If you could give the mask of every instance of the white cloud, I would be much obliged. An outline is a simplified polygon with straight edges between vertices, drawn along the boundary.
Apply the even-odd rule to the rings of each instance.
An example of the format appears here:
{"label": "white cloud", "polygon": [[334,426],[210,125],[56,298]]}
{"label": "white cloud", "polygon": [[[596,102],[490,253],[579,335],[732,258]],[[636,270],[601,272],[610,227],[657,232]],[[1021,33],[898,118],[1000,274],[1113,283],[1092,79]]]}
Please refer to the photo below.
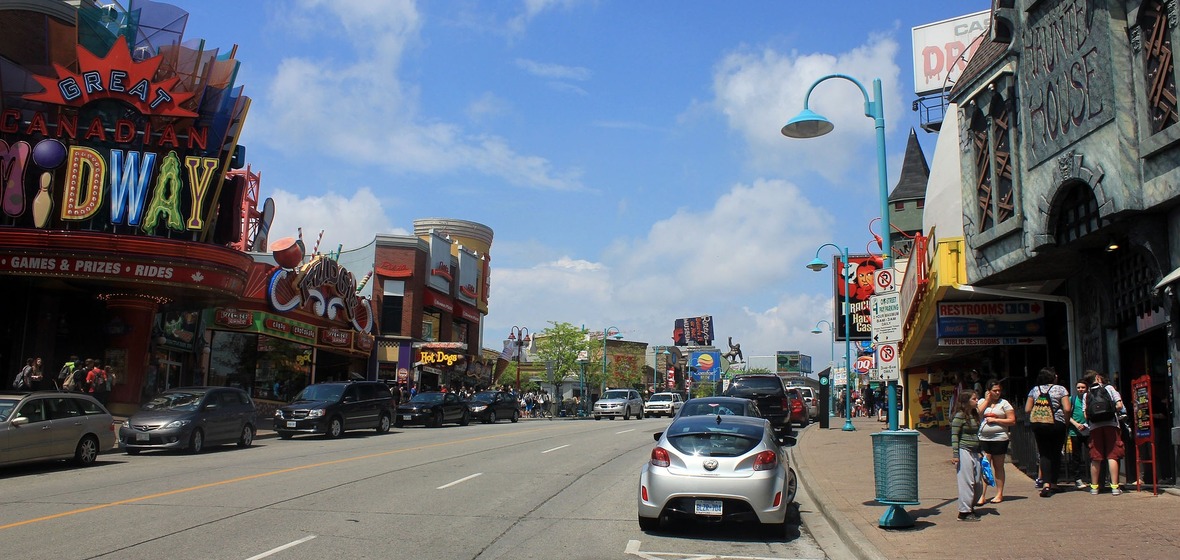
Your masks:
{"label": "white cloud", "polygon": [[514,61],[518,67],[535,76],[560,80],[568,80],[585,81],[591,79],[592,73],[589,69],[582,67],[574,67],[548,63],[543,63],[527,59],[519,58]]}
{"label": "white cloud", "polygon": [[319,252],[325,253],[333,251],[340,245],[346,250],[364,246],[372,242],[377,233],[408,235],[412,232],[393,227],[379,199],[367,188],[362,188],[348,198],[332,193],[321,196],[304,197],[282,190],[273,191],[271,196],[274,200],[276,209],[270,235],[271,241],[283,237],[296,237],[301,227],[307,252],[311,253],[320,232],[324,232]]}
{"label": "white cloud", "polygon": [[385,2],[304,0],[300,9],[287,16],[286,27],[297,37],[315,23],[320,32],[337,36],[352,46],[329,57],[293,57],[282,60],[266,93],[256,98],[250,117],[250,135],[256,140],[290,156],[313,152],[356,165],[371,165],[396,173],[448,174],[472,170],[499,178],[518,186],[540,189],[571,190],[581,189],[581,173],[575,169],[557,169],[545,157],[519,153],[503,138],[466,132],[460,125],[426,118],[420,114],[418,88],[404,84],[397,73],[407,50],[418,43],[421,21],[413,2],[389,0]]}

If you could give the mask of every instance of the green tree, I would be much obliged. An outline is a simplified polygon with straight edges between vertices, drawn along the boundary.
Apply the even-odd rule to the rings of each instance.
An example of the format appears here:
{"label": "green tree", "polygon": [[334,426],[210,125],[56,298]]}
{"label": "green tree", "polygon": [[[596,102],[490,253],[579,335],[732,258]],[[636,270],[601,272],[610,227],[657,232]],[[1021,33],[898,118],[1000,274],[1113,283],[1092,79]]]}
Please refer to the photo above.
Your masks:
{"label": "green tree", "polygon": [[542,331],[536,339],[537,356],[542,361],[550,365],[546,370],[546,382],[554,386],[556,390],[555,399],[560,397],[562,393],[561,384],[568,375],[577,375],[581,367],[577,360],[580,352],[587,351],[589,346],[585,333],[582,329],[567,322],[550,321],[551,326]]}

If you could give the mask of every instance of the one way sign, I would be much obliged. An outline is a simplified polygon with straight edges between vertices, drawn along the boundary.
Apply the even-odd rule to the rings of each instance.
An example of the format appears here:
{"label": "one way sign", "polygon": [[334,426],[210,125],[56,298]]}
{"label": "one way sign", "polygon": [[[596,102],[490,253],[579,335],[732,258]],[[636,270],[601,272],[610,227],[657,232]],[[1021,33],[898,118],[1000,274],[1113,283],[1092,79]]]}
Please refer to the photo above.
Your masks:
{"label": "one way sign", "polygon": [[902,340],[900,293],[895,291],[871,296],[870,301],[872,340],[876,344],[898,342]]}

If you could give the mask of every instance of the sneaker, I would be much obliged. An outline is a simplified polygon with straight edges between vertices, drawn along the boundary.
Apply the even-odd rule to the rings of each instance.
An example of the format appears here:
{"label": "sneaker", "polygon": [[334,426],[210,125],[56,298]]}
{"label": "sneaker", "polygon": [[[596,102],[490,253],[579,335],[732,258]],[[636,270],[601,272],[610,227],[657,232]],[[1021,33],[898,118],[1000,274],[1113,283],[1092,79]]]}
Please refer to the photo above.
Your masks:
{"label": "sneaker", "polygon": [[1040,497],[1045,498],[1050,497],[1052,492],[1050,488],[1046,487],[1040,490]]}
{"label": "sneaker", "polygon": [[1111,491],[1112,496],[1117,496],[1122,494],[1122,490],[1117,486],[1112,486]]}
{"label": "sneaker", "polygon": [[969,513],[960,513],[958,516],[958,521],[969,522],[976,522],[980,521],[980,517],[976,515]]}
{"label": "sneaker", "polygon": [[1099,493],[1099,489],[1096,485],[1091,485],[1090,488],[1090,494],[1093,495],[1098,495]]}
{"label": "sneaker", "polygon": [[1088,488],[1089,486],[1088,484],[1084,482],[1080,479],[1077,479],[1075,483],[1075,487],[1079,490],[1083,490]]}
{"label": "sneaker", "polygon": [[1043,482],[1041,478],[1036,478],[1035,481],[1035,489],[1039,489],[1043,487]]}

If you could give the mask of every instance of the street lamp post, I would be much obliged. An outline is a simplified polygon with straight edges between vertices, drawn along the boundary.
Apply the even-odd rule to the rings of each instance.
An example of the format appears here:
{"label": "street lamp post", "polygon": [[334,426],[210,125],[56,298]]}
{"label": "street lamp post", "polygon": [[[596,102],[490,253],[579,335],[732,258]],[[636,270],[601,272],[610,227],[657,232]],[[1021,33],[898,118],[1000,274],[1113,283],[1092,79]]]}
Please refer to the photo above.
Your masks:
{"label": "street lamp post", "polygon": [[585,378],[586,367],[589,358],[587,351],[580,351],[579,353],[578,362],[580,366],[580,374],[579,381],[580,391],[579,412],[579,416],[584,416],[587,400]]}
{"label": "street lamp post", "polygon": [[510,332],[509,341],[515,343],[517,348],[516,355],[516,391],[517,395],[521,395],[521,384],[520,380],[521,366],[521,355],[523,351],[523,347],[531,342],[531,337],[527,327],[512,326]]}
{"label": "street lamp post", "polygon": [[[843,269],[840,273],[844,287],[844,303],[843,307],[845,350],[846,355],[851,356],[850,332],[851,310],[849,297],[848,274],[849,264],[848,251],[846,247],[842,249],[834,244],[827,243],[817,248],[815,259],[806,265],[808,269],[819,272],[828,266],[819,256],[819,252],[826,247],[832,247],[840,253],[842,259],[841,264]],[[846,371],[845,408],[845,422],[842,431],[856,431],[851,419],[851,391],[850,386],[851,370]]]}
{"label": "street lamp post", "polygon": [[[834,129],[833,123],[808,108],[809,99],[812,92],[820,83],[833,78],[844,79],[854,84],[860,89],[865,101],[865,116],[873,119],[875,124],[879,198],[883,236],[883,269],[891,269],[893,262],[891,241],[892,230],[888,208],[888,191],[885,140],[885,124],[882,100],[882,84],[879,78],[873,80],[873,96],[871,100],[866,89],[859,81],[845,74],[830,74],[815,81],[809,88],[805,96],[803,110],[784,125],[781,131],[785,136],[796,138],[811,138],[823,135]],[[889,380],[887,384],[888,402],[888,429],[895,432],[898,428],[898,417],[896,389],[897,380]]]}
{"label": "street lamp post", "polygon": [[[660,373],[659,366],[659,356],[669,356],[671,355],[666,346],[653,346],[653,376],[652,393],[656,392]],[[667,390],[671,390],[674,388],[666,387]]]}
{"label": "street lamp post", "polygon": [[[822,334],[820,327],[821,324],[826,324],[831,335],[831,340],[830,349],[831,353],[829,365],[829,376],[828,383],[830,387],[835,366],[834,358],[835,340],[835,327],[830,321],[824,320],[819,320],[811,331],[814,334]],[[834,407],[834,392],[829,389],[828,410],[829,416],[834,416],[835,412]]]}
{"label": "street lamp post", "polygon": [[[600,396],[605,387],[607,376],[607,341],[608,337],[622,338],[621,330],[616,327],[612,326],[603,330],[603,342],[602,365],[602,386],[600,389]],[[611,334],[612,329],[615,334]]]}

